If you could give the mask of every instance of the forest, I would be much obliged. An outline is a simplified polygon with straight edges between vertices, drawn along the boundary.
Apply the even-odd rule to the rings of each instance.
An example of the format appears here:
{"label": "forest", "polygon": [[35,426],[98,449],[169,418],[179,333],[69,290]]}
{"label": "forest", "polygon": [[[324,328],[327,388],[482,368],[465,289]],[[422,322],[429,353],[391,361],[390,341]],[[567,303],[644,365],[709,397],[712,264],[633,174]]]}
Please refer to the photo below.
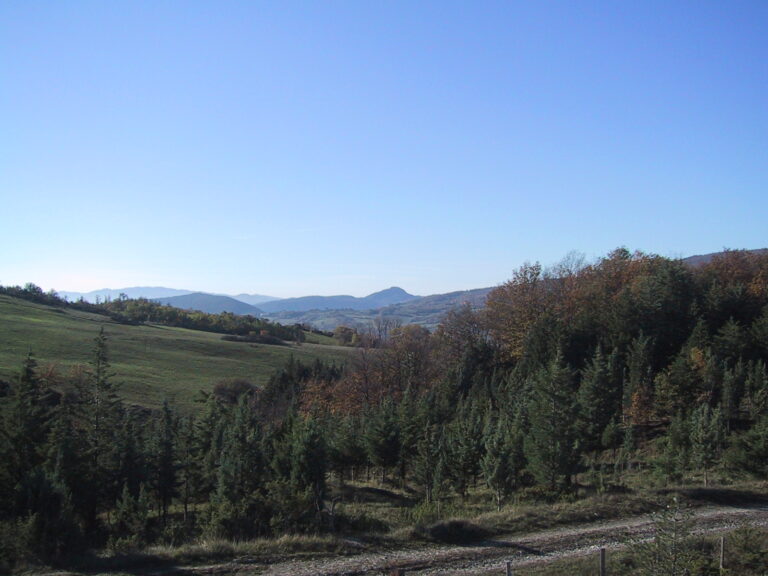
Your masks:
{"label": "forest", "polygon": [[[19,375],[5,397],[0,425],[0,565],[7,569],[28,563],[62,565],[87,550],[127,551],[159,543],[178,545],[205,537],[237,541],[291,534],[386,534],[387,524],[366,509],[344,512],[345,486],[368,484],[409,494],[411,519],[440,517],[440,507],[482,500],[489,509],[501,510],[517,502],[573,501],[584,494],[629,491],[631,477],[657,487],[724,485],[742,477],[768,480],[768,254],[730,249],[699,265],[620,248],[589,264],[572,255],[548,269],[527,262],[490,293],[483,309],[457,308],[432,332],[416,325],[386,327],[373,339],[348,328],[336,331],[357,347],[347,364],[290,362],[261,389],[244,381],[224,382],[199,396],[198,411],[186,414],[168,403],[154,413],[126,403],[120,398],[119,377],[110,367],[110,339],[106,329],[94,340],[88,369],[62,389],[53,389],[37,366],[33,352],[19,360]],[[129,300],[108,303],[109,312],[140,323],[166,308]],[[241,334],[263,329],[289,339],[291,328],[243,327]]]}

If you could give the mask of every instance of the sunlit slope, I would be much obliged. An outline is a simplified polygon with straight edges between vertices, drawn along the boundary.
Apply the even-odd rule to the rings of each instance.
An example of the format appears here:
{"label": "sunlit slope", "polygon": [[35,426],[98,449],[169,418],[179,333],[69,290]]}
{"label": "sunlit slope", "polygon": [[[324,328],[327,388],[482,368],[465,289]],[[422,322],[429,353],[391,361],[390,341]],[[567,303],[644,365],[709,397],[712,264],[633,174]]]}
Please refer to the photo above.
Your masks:
{"label": "sunlit slope", "polygon": [[0,295],[0,380],[12,381],[26,355],[31,350],[42,369],[54,366],[58,374],[66,378],[78,365],[87,365],[93,346],[93,340],[103,326],[107,337],[114,382],[121,383],[121,394],[129,402],[156,408],[166,398],[185,408],[192,408],[198,390],[210,390],[215,382],[227,378],[244,378],[256,384],[264,384],[275,370],[283,365],[292,355],[303,362],[312,362],[316,358],[343,362],[349,353],[348,349],[306,343],[300,346],[276,346],[223,341],[220,334],[159,326],[135,326],[118,324],[103,316],[48,307]]}

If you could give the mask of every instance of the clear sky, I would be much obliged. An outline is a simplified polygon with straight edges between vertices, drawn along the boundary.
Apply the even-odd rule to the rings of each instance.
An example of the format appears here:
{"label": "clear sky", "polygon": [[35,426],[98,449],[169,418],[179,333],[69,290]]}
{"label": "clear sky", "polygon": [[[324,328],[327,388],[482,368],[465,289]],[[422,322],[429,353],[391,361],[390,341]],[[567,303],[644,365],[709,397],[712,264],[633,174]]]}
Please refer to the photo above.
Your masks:
{"label": "clear sky", "polygon": [[312,294],[365,294],[397,284],[416,295],[498,285],[526,260],[552,264],[575,249],[591,260],[621,246],[673,257],[768,245],[768,8],[766,0],[573,2],[374,0],[300,2],[68,1],[3,0],[0,9],[0,285],[35,283],[46,289],[78,291],[150,285],[229,293],[249,292],[284,297]]}

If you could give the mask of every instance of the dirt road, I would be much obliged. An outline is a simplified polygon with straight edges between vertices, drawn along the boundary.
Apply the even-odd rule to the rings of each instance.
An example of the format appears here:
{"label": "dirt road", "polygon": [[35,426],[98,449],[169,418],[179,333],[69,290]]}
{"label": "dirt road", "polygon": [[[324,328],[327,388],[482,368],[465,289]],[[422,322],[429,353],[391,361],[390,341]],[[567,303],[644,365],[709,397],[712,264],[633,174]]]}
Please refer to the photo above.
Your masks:
{"label": "dirt road", "polygon": [[[640,517],[630,518],[514,535],[503,536],[465,546],[431,545],[403,550],[379,552],[365,552],[354,556],[287,561],[268,564],[247,558],[224,564],[186,568],[175,573],[193,575],[235,575],[347,576],[388,574],[397,568],[405,569],[407,575],[497,575],[504,574],[504,566],[508,560],[517,568],[554,560],[594,553],[601,547],[615,549],[623,546],[628,539],[640,539],[652,536],[653,525],[648,515]],[[711,506],[697,509],[692,512],[695,533],[721,532],[748,523],[752,525],[768,525],[768,506]]]}

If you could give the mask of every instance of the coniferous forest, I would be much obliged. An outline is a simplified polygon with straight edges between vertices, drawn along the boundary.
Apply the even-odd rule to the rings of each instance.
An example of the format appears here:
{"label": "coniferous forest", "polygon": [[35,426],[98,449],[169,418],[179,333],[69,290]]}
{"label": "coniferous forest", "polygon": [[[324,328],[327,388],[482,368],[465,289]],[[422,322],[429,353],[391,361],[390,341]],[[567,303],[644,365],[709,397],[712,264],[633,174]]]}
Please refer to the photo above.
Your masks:
{"label": "coniferous forest", "polygon": [[[768,254],[733,250],[697,266],[658,256],[619,249],[590,264],[571,256],[549,269],[527,263],[489,294],[484,309],[455,308],[433,333],[417,325],[378,325],[378,331],[337,330],[354,349],[347,364],[290,362],[263,387],[228,381],[200,394],[197,412],[182,412],[168,402],[157,412],[126,404],[120,397],[120,375],[111,368],[109,330],[95,338],[87,369],[62,388],[50,386],[33,353],[19,360],[19,373],[3,401],[0,441],[0,565],[7,569],[28,563],[61,564],[87,552],[139,550],[155,543],[179,545],[206,537],[238,541],[289,534],[386,534],[386,523],[363,511],[345,512],[345,486],[365,484],[396,489],[408,495],[413,523],[443,507],[482,500],[490,510],[501,510],[519,501],[544,502],[579,499],[585,493],[629,492],[632,478],[657,487],[723,485],[741,478],[768,480]],[[140,305],[122,301],[100,305],[123,315]],[[294,331],[270,324],[270,334],[288,338]],[[147,322],[147,303],[140,315],[124,321]]]}

